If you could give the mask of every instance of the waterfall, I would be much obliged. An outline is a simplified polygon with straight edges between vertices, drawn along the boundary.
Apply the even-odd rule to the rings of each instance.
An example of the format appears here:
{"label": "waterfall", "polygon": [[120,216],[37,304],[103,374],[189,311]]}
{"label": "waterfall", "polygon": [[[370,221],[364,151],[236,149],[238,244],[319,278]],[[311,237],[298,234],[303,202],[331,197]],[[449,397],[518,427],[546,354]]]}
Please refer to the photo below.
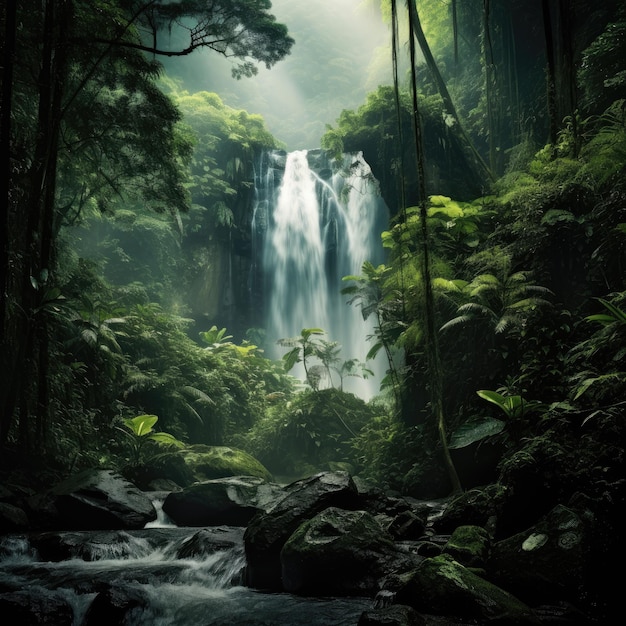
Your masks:
{"label": "waterfall", "polygon": [[[355,358],[364,363],[371,345],[366,338],[374,332],[374,318],[364,321],[359,306],[349,305],[341,292],[343,275],[361,275],[363,262],[367,260],[378,266],[384,259],[380,236],[388,222],[388,209],[380,196],[370,168],[360,152],[347,154],[339,164],[322,151],[299,150],[288,154],[278,151],[263,154],[255,175],[255,203],[252,222],[253,260],[253,281],[257,294],[253,301],[262,301],[263,319],[260,323],[266,331],[268,357],[280,359],[287,349],[276,345],[278,339],[299,336],[303,328],[322,328],[326,333],[321,339],[341,345],[340,362]],[[344,380],[343,388],[367,400],[376,393],[386,365],[381,359],[366,365],[377,374],[367,380],[350,376]],[[335,374],[332,381],[324,380],[320,387],[339,386],[339,375]],[[291,372],[304,380],[304,373],[301,369]]]}

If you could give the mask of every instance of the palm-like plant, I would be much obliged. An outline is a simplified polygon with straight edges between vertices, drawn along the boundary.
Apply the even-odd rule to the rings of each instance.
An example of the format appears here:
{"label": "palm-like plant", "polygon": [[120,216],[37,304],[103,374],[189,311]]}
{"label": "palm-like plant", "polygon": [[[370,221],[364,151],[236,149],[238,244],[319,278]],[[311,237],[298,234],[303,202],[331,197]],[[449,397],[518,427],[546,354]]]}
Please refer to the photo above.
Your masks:
{"label": "palm-like plant", "polygon": [[604,312],[587,316],[586,321],[599,324],[599,328],[587,339],[576,346],[569,355],[574,364],[583,363],[584,367],[570,379],[574,386],[574,401],[593,389],[595,402],[606,401],[616,397],[621,399],[626,382],[626,309],[619,306],[624,299],[624,293],[615,295],[612,301],[598,297],[599,302],[604,308]]}
{"label": "palm-like plant", "polygon": [[529,283],[531,273],[524,271],[511,272],[511,260],[508,256],[498,272],[478,274],[470,283],[460,287],[459,293],[469,300],[458,307],[456,316],[441,327],[442,331],[478,322],[484,323],[496,335],[503,335],[512,330],[522,328],[531,314],[539,308],[552,305],[547,298],[553,294],[549,288]]}
{"label": "palm-like plant", "polygon": [[390,277],[392,268],[382,264],[376,267],[370,261],[365,261],[362,266],[362,274],[345,276],[342,280],[353,283],[342,289],[342,294],[350,296],[348,303],[360,306],[363,319],[367,320],[371,315],[375,315],[374,335],[367,338],[373,340],[373,344],[367,355],[367,360],[373,360],[381,349],[384,350],[389,367],[388,372],[395,394],[399,387],[399,379],[394,360],[394,346],[404,327],[399,317],[399,312],[401,305],[396,294],[387,288],[386,284]]}
{"label": "palm-like plant", "polygon": [[307,328],[301,330],[300,337],[282,338],[277,341],[278,345],[285,347],[291,348],[283,357],[285,371],[289,373],[297,363],[302,363],[304,369],[306,380],[314,390],[318,390],[323,370],[322,366],[311,365],[310,358],[318,356],[320,349],[320,343],[313,337],[325,334],[325,330],[318,328]]}

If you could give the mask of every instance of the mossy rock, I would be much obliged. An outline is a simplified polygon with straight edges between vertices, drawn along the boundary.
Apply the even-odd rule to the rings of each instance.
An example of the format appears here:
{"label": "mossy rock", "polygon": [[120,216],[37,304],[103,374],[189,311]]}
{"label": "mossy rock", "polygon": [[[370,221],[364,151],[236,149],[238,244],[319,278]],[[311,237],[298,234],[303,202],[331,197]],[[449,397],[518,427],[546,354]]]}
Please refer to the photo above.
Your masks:
{"label": "mossy rock", "polygon": [[209,446],[201,444],[196,444],[188,447],[181,453],[187,465],[198,481],[210,480],[232,476],[254,476],[269,481],[273,478],[271,473],[256,459],[244,451],[224,446]]}
{"label": "mossy rock", "polygon": [[452,534],[449,540],[443,549],[443,553],[451,555],[456,561],[468,567],[483,568],[489,555],[490,545],[490,538],[487,530],[479,526],[473,525],[463,525],[456,528]]}

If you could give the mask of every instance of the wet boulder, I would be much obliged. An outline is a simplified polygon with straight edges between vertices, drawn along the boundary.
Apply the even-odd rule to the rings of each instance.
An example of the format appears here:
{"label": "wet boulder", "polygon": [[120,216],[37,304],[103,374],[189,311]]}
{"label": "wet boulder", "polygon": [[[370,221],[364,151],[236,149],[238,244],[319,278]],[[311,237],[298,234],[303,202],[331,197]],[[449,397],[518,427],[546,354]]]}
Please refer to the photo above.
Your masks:
{"label": "wet boulder", "polygon": [[283,546],[280,555],[282,584],[285,591],[305,595],[376,595],[379,579],[391,570],[397,569],[404,560],[408,566],[410,558],[396,549],[393,538],[370,513],[363,511],[349,511],[333,507],[329,507],[300,525]]}
{"label": "wet boulder", "polygon": [[450,499],[445,505],[442,511],[433,521],[433,527],[438,534],[451,534],[459,525],[476,525],[491,530],[495,528],[501,512],[504,500],[508,497],[507,488],[497,484],[493,484],[483,487],[470,489]]}
{"label": "wet boulder", "polygon": [[217,552],[228,550],[233,550],[241,546],[242,542],[243,529],[228,527],[213,527],[199,530],[185,540],[176,552],[177,558],[182,559],[187,559],[201,557],[214,554]]}
{"label": "wet boulder", "polygon": [[475,619],[481,623],[508,626],[530,626],[539,624],[538,618],[530,607],[507,591],[495,585],[459,563],[449,555],[443,554],[432,558],[426,558],[411,572],[395,577],[395,601],[402,604],[408,604],[421,613]]}
{"label": "wet boulder", "polygon": [[276,484],[267,482],[262,478],[251,476],[236,476],[197,483],[177,492],[169,493],[163,504],[163,510],[178,526],[217,526],[221,525],[246,526],[255,514],[268,508],[283,495],[282,487]]}
{"label": "wet boulder", "polygon": [[285,487],[283,497],[267,510],[254,516],[248,525],[244,534],[244,543],[246,552],[248,585],[256,588],[282,590],[280,553],[285,543],[301,524],[326,508],[333,506],[349,510],[359,509],[358,491],[350,475],[346,472],[323,472],[295,482]]}
{"label": "wet boulder", "polygon": [[7,624],[23,626],[48,625],[53,626],[71,626],[74,621],[73,611],[69,603],[63,598],[51,591],[39,587],[35,589],[27,589],[0,593],[0,613],[2,617],[3,624]]}
{"label": "wet boulder", "polygon": [[490,552],[490,545],[491,541],[488,533],[483,527],[472,525],[464,525],[456,528],[443,548],[443,553],[451,556],[457,561],[467,567],[480,568],[484,568]]}
{"label": "wet boulder", "polygon": [[535,525],[527,530],[495,543],[487,564],[489,577],[496,583],[528,602],[539,602],[552,599],[574,600],[579,597],[584,583],[586,565],[590,547],[588,537],[586,522],[580,514],[562,505],[558,505]]}
{"label": "wet boulder", "polygon": [[142,616],[143,610],[150,603],[144,591],[130,586],[111,586],[97,594],[88,608],[83,621],[84,626],[108,626],[114,624],[131,624]]}
{"label": "wet boulder", "polygon": [[387,607],[377,608],[363,612],[360,617],[357,626],[425,626],[427,623],[426,619],[411,607],[406,605],[395,604]]}
{"label": "wet boulder", "polygon": [[3,502],[0,502],[0,533],[10,532],[14,532],[27,529],[29,525],[29,521],[27,516],[23,509],[11,504]]}
{"label": "wet boulder", "polygon": [[121,558],[134,556],[147,551],[148,543],[144,538],[137,537],[124,530],[108,531],[102,530],[100,531],[50,531],[30,535],[30,544],[42,560],[48,562],[59,562],[72,559],[79,559],[90,562],[113,557]]}
{"label": "wet boulder", "polygon": [[86,470],[60,483],[46,496],[51,499],[58,514],[57,527],[70,530],[129,529],[141,529],[147,523],[156,519],[156,511],[149,497],[120,475],[110,470]]}

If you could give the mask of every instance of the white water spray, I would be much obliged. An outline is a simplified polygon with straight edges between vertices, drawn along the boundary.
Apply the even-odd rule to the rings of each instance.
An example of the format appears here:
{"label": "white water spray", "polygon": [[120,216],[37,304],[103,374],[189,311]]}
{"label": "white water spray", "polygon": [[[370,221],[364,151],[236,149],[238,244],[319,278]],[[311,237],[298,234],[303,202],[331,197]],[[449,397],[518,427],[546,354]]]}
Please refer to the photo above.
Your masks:
{"label": "white water spray", "polygon": [[[287,349],[275,345],[278,339],[299,336],[303,328],[320,328],[327,332],[323,340],[339,342],[341,348],[340,361],[355,359],[364,362],[371,345],[366,338],[374,332],[372,318],[364,322],[359,306],[349,306],[341,292],[343,275],[361,275],[363,262],[368,260],[377,266],[384,258],[380,235],[388,221],[388,209],[378,193],[376,182],[361,153],[345,155],[342,163],[332,162],[324,152],[301,150],[287,154],[276,152],[265,154],[256,174],[256,201],[253,219],[253,240],[256,244],[254,272],[261,283],[269,357],[280,359]],[[366,364],[377,375],[367,380],[351,377],[344,380],[343,388],[367,400],[376,393],[386,365],[380,361]],[[340,379],[337,374],[331,383],[338,388]],[[293,370],[294,374],[304,379],[304,372]],[[331,382],[326,380],[322,386],[330,386]]]}

